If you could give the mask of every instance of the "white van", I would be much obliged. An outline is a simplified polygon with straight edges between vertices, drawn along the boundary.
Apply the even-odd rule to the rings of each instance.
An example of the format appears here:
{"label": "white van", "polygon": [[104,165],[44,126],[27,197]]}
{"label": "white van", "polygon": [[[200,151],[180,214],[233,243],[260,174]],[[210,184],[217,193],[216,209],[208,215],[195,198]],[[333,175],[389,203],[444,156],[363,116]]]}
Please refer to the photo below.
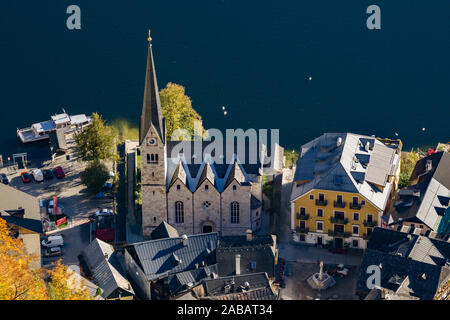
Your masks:
{"label": "white van", "polygon": [[42,171],[39,169],[33,169],[31,173],[33,177],[36,182],[40,182],[44,181],[44,179]]}
{"label": "white van", "polygon": [[62,236],[60,235],[56,235],[54,236],[50,236],[46,239],[42,240],[41,244],[42,244],[43,247],[48,248],[59,247],[64,245],[64,241]]}

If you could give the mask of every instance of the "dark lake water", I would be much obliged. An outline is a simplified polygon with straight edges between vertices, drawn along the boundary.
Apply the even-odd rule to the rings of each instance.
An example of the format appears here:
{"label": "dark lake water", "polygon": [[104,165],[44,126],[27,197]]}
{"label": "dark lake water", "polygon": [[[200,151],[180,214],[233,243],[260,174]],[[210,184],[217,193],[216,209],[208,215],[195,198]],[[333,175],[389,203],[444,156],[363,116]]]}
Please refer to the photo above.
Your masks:
{"label": "dark lake water", "polygon": [[[37,1],[1,0],[0,7],[0,87],[1,100],[0,153],[5,157],[23,148],[16,139],[16,129],[47,119],[64,108],[71,114],[99,112],[108,120],[127,118],[137,125],[142,105],[148,27],[152,29],[153,46],[160,89],[170,81],[184,85],[196,110],[203,116],[205,128],[279,128],[281,143],[293,149],[326,131],[345,131],[393,138],[397,132],[407,148],[434,144],[449,140],[450,66],[450,0],[421,1],[413,0],[381,1],[350,0],[344,1],[254,1],[220,0],[173,1],[121,1],[43,0]],[[69,31],[66,27],[66,9],[72,3],[81,7],[82,30]],[[366,27],[366,7],[375,3],[381,7],[381,30],[370,31]],[[221,106],[225,105],[229,113],[224,117]]]}

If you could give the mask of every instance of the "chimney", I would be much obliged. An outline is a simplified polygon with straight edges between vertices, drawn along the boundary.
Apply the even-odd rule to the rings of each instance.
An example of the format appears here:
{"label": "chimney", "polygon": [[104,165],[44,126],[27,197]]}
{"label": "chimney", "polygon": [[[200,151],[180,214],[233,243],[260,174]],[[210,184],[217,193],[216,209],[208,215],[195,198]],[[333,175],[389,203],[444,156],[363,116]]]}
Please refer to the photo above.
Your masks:
{"label": "chimney", "polygon": [[370,148],[370,143],[368,142],[366,142],[365,149],[366,152],[369,152]]}
{"label": "chimney", "polygon": [[253,240],[252,231],[253,230],[247,229],[246,232],[246,239],[247,241],[251,241]]}
{"label": "chimney", "polygon": [[342,143],[342,137],[338,137],[337,140],[336,144],[338,148]]}
{"label": "chimney", "polygon": [[241,257],[240,254],[237,254],[235,257],[235,262],[236,266],[235,273],[236,275],[240,275],[240,261]]}
{"label": "chimney", "polygon": [[182,242],[183,246],[186,246],[184,247],[188,246],[188,238],[186,234],[183,234],[181,238],[182,238]]}

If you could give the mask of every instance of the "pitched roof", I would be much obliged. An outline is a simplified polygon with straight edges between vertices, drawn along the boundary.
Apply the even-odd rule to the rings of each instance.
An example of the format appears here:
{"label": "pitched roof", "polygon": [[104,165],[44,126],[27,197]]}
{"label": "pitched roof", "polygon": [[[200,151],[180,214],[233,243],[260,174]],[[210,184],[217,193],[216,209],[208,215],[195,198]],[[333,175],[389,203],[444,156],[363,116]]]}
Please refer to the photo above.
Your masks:
{"label": "pitched roof", "polygon": [[446,281],[450,278],[450,243],[417,235],[404,233],[389,229],[376,228],[370,237],[360,270],[360,275],[357,285],[358,290],[367,291],[366,281],[370,274],[367,274],[367,267],[371,265],[376,265],[381,267],[381,287],[393,291],[398,297],[404,297],[426,299],[432,299],[437,289]]}
{"label": "pitched roof", "polygon": [[268,235],[266,236],[253,236],[252,240],[246,240],[246,236],[229,236],[220,238],[219,242],[219,246],[216,251],[216,256],[219,274],[221,276],[229,276],[235,274],[236,270],[236,266],[235,262],[237,253],[240,255],[240,274],[250,273],[267,272],[270,277],[274,277],[275,255],[275,247],[276,243],[272,236]]}
{"label": "pitched roof", "polygon": [[0,184],[0,217],[9,223],[16,225],[37,233],[42,233],[42,227],[39,203],[38,199],[29,194],[26,193],[7,185]]}
{"label": "pitched roof", "polygon": [[203,284],[205,295],[202,299],[233,300],[275,300],[276,296],[271,287],[270,282],[266,273],[261,272],[257,273],[224,277],[214,279],[204,280]]}
{"label": "pitched roof", "polygon": [[151,234],[151,238],[152,240],[168,238],[178,238],[179,236],[178,231],[172,226],[163,220],[152,232]]}
{"label": "pitched roof", "polygon": [[147,62],[145,84],[143,103],[142,112],[140,122],[140,145],[151,127],[153,125],[160,138],[163,143],[165,142],[165,136],[164,127],[159,94],[152,50],[152,45],[149,43]]}
{"label": "pitched roof", "polygon": [[[380,210],[385,208],[392,186],[387,180],[388,176],[394,174],[400,163],[400,158],[396,151],[385,145],[377,139],[373,137],[349,133],[326,133],[321,136],[309,142],[301,147],[300,153],[294,178],[294,182],[298,182],[292,188],[291,200],[295,200],[314,189],[358,193]],[[375,185],[385,186],[382,192]]]}
{"label": "pitched roof", "polygon": [[419,160],[416,165],[411,176],[412,185],[398,192],[398,199],[391,207],[389,211],[392,218],[392,223],[394,224],[400,221],[415,221],[426,224],[432,230],[437,231],[441,221],[441,217],[445,216],[445,211],[449,204],[450,196],[450,154],[443,152],[438,152]]}
{"label": "pitched roof", "polygon": [[82,251],[82,256],[89,269],[95,283],[103,290],[102,295],[104,298],[108,298],[115,290],[119,288],[129,293],[134,296],[134,292],[130,284],[123,274],[122,270],[113,247],[107,243],[99,239],[95,239]]}
{"label": "pitched roof", "polygon": [[167,275],[195,269],[197,264],[198,266],[215,264],[215,257],[214,252],[217,247],[218,233],[206,233],[187,236],[187,240],[183,244],[183,237],[152,240],[133,244],[126,246],[126,250],[128,250],[130,254],[142,268],[148,280],[152,280]]}
{"label": "pitched roof", "polygon": [[218,273],[217,268],[217,264],[209,266],[201,267],[197,269],[181,272],[173,274],[168,277],[168,281],[169,289],[172,295],[177,295],[193,287],[198,284],[202,281],[206,279],[211,279],[217,277]]}

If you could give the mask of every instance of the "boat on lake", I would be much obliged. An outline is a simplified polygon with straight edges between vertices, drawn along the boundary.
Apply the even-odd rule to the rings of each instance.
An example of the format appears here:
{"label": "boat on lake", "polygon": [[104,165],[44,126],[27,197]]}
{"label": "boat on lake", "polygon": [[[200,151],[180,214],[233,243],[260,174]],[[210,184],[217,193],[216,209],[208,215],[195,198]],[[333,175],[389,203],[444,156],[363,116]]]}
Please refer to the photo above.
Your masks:
{"label": "boat on lake", "polygon": [[53,115],[50,120],[42,122],[32,124],[31,127],[21,129],[17,129],[17,135],[22,142],[22,143],[26,143],[38,141],[45,140],[50,138],[50,133],[54,131],[61,131],[64,133],[68,133],[81,130],[92,122],[92,119],[84,114],[80,114],[71,116],[66,113],[63,108],[63,113]]}

